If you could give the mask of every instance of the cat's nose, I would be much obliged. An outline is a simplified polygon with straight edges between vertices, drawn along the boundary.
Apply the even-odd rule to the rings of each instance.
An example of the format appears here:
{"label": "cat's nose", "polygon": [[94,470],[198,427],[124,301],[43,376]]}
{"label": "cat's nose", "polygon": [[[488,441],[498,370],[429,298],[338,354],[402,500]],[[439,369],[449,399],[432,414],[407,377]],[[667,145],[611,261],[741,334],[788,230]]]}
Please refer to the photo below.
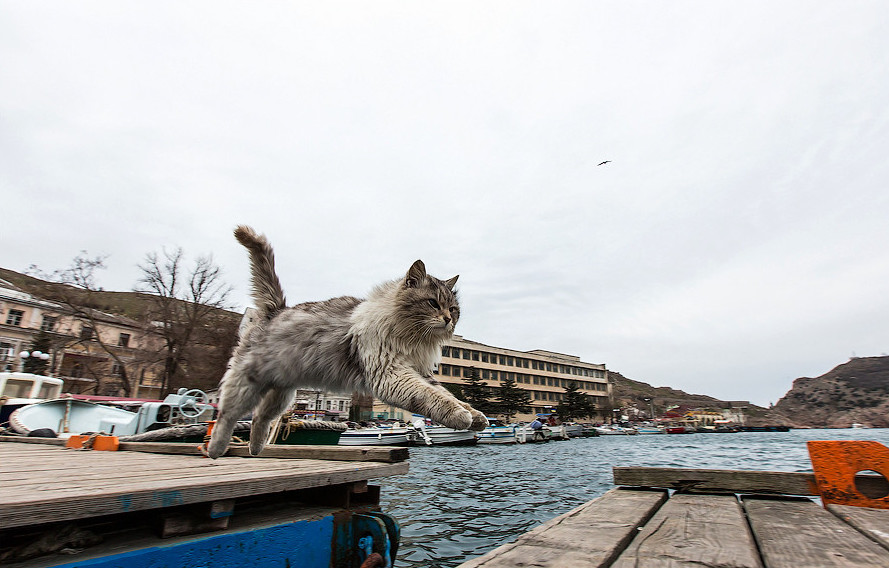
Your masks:
{"label": "cat's nose", "polygon": [[451,322],[451,318],[447,316],[443,316],[443,319],[445,324],[449,324]]}

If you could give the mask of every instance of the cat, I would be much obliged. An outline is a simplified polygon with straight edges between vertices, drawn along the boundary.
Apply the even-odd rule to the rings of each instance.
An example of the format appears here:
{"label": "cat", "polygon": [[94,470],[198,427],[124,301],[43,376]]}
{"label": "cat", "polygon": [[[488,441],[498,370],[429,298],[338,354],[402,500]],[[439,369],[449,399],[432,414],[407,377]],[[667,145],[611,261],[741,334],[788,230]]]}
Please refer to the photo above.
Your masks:
{"label": "cat", "polygon": [[220,384],[219,415],[204,453],[214,459],[225,453],[237,420],[253,410],[249,450],[252,455],[260,454],[274,424],[291,403],[297,387],[346,392],[356,391],[371,394],[387,404],[423,415],[449,428],[483,430],[488,424],[484,414],[456,398],[433,377],[433,369],[440,359],[442,345],[452,337],[460,312],[456,290],[457,276],[444,281],[427,274],[423,261],[415,261],[403,278],[380,284],[365,299],[342,297],[288,307],[275,269],[274,252],[266,237],[243,225],[237,227],[233,235],[249,251],[253,300],[257,311],[255,320],[243,330]]}

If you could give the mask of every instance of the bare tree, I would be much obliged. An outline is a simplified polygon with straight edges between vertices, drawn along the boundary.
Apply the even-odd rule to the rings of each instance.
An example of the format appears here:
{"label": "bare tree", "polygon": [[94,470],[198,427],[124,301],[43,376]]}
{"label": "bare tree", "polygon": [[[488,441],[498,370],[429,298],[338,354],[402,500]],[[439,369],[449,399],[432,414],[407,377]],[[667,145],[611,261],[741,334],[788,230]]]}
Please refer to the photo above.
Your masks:
{"label": "bare tree", "polygon": [[[162,385],[163,393],[174,386],[179,386],[189,379],[189,358],[191,353],[205,350],[196,349],[208,334],[206,330],[219,327],[219,312],[227,308],[227,301],[231,288],[221,280],[221,269],[213,262],[212,256],[199,256],[190,269],[184,268],[183,252],[180,247],[171,252],[164,250],[162,256],[153,252],[146,255],[145,263],[139,265],[142,275],[135,290],[153,295],[154,300],[148,317],[164,340]],[[236,327],[232,327],[230,335],[236,335]]]}
{"label": "bare tree", "polygon": [[[103,290],[97,285],[96,272],[106,268],[105,263],[106,256],[89,257],[85,250],[74,258],[70,267],[48,273],[43,272],[35,265],[30,266],[26,273],[63,286],[46,287],[44,296],[63,305],[72,316],[83,323],[84,328],[71,345],[81,344],[88,353],[95,344],[116,363],[114,376],[124,396],[131,396],[132,387],[128,373],[128,365],[120,355],[113,344],[107,343],[98,331],[102,323],[114,317],[95,309],[100,303],[96,295]],[[100,375],[96,374],[97,385],[96,392],[102,388]]]}

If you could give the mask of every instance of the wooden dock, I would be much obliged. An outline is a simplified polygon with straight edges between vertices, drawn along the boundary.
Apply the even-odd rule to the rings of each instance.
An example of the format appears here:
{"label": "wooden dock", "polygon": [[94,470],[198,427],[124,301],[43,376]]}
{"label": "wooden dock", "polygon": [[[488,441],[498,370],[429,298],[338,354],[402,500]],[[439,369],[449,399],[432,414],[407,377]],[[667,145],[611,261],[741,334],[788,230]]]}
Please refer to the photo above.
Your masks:
{"label": "wooden dock", "polygon": [[[131,547],[133,542],[157,546],[156,537],[170,538],[191,534],[228,530],[230,521],[242,528],[260,510],[266,523],[272,510],[279,511],[270,517],[314,518],[344,510],[371,510],[379,507],[379,487],[369,486],[367,480],[407,473],[407,449],[323,446],[271,446],[259,457],[245,458],[246,448],[233,448],[230,455],[213,460],[201,457],[195,444],[121,443],[121,451],[79,451],[58,446],[62,442],[34,443],[35,439],[0,438],[0,564],[14,566],[49,566],[82,558],[58,556],[14,564],[3,558],[21,559],[21,550],[9,557],[10,551],[71,526],[92,531],[117,554]],[[143,528],[125,538],[118,535],[123,524]],[[98,549],[85,555],[109,554]]]}
{"label": "wooden dock", "polygon": [[[815,479],[813,474],[656,468],[613,468],[616,487],[600,497],[554,519],[479,558],[461,564],[459,568],[585,567],[650,568],[689,566],[721,568],[754,568],[889,567],[889,509],[874,509],[830,504],[826,509],[809,496],[815,494]],[[870,487],[877,493],[886,491],[884,478],[860,476],[860,487]]]}

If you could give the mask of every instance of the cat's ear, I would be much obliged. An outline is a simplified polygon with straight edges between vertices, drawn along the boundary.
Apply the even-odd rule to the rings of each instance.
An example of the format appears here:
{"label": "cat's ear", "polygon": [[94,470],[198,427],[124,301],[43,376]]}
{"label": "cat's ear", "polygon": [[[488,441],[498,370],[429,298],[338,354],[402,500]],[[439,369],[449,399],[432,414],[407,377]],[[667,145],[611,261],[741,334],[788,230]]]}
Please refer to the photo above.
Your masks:
{"label": "cat's ear", "polygon": [[444,282],[445,285],[452,291],[453,291],[457,281],[459,277],[459,275],[458,275]]}
{"label": "cat's ear", "polygon": [[416,288],[426,277],[426,271],[425,266],[422,260],[416,260],[408,271],[405,277],[404,284],[405,288]]}

